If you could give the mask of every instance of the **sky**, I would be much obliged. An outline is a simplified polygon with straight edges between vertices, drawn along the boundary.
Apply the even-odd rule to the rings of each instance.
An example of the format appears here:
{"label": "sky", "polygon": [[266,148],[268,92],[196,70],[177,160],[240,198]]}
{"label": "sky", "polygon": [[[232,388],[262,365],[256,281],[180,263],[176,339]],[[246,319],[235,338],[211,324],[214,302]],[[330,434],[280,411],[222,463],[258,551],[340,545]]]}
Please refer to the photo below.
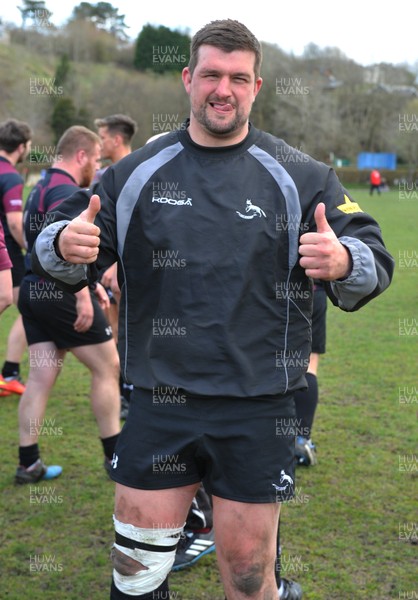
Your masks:
{"label": "sky", "polygon": [[[414,0],[398,0],[393,4],[385,4],[380,0],[354,0],[339,2],[332,0],[286,0],[256,0],[252,2],[241,0],[229,0],[223,3],[201,3],[197,0],[158,0],[144,2],[140,0],[115,0],[112,4],[125,18],[128,35],[134,40],[145,24],[163,25],[192,35],[209,21],[225,18],[237,19],[242,22],[262,41],[275,44],[287,53],[299,56],[310,42],[322,48],[337,47],[349,58],[364,66],[382,62],[413,65],[418,64],[418,46],[414,29],[418,20],[418,2]],[[70,16],[74,7],[81,3],[73,0],[45,0],[45,5],[53,14],[50,20],[57,26],[62,25]],[[10,21],[20,25],[21,15],[17,7],[24,3],[3,0],[0,15],[4,21]]]}

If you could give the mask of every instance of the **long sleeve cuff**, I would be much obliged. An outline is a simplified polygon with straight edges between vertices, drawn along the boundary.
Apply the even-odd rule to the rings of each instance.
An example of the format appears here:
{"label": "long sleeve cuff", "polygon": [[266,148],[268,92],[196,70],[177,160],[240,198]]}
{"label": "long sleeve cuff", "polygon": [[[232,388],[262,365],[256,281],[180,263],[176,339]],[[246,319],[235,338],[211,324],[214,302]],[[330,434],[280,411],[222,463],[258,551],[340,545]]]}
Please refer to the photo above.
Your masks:
{"label": "long sleeve cuff", "polygon": [[39,235],[35,244],[35,250],[38,262],[42,269],[53,278],[68,285],[77,285],[82,281],[87,279],[87,265],[71,263],[60,258],[56,253],[54,242],[56,237],[63,228],[71,222],[69,221],[60,221],[48,225]]}
{"label": "long sleeve cuff", "polygon": [[378,279],[373,252],[364,242],[355,238],[344,236],[338,239],[349,251],[351,255],[353,263],[353,267],[349,276],[343,280],[334,281],[330,282],[331,289],[338,301],[338,304],[341,309],[349,311],[353,309],[359,301],[373,292],[378,283]]}

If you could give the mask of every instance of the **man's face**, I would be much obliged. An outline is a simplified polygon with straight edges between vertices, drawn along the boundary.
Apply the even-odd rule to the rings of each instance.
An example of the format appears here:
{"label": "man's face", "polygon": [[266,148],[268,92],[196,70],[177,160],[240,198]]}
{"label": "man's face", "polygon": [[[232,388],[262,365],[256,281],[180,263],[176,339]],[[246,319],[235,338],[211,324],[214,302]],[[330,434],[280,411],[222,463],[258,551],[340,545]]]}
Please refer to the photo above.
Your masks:
{"label": "man's face", "polygon": [[94,151],[89,155],[85,154],[85,161],[82,167],[81,171],[81,175],[79,185],[84,188],[89,187],[91,183],[96,172],[100,167],[101,148],[99,144],[94,147]]}
{"label": "man's face", "polygon": [[190,133],[195,142],[211,145],[222,145],[236,143],[245,137],[248,131],[248,121],[253,103],[262,85],[262,78],[255,78],[254,69],[255,56],[252,52],[239,50],[228,53],[209,45],[202,45],[199,50],[198,62],[192,76],[187,66],[183,71],[183,82],[186,90],[190,97],[191,107],[191,120]]}
{"label": "man's face", "polygon": [[108,127],[104,126],[98,128],[98,134],[101,140],[102,144],[102,152],[101,159],[108,159],[112,160],[113,154],[115,150],[115,137],[110,134],[108,130]]}

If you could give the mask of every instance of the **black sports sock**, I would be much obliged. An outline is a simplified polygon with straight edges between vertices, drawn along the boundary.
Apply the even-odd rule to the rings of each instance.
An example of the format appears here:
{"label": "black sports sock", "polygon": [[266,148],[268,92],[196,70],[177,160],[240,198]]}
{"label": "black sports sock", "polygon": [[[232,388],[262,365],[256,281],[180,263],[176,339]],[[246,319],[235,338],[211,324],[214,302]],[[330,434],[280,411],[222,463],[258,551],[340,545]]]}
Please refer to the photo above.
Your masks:
{"label": "black sports sock", "polygon": [[305,390],[296,391],[294,398],[296,407],[297,423],[296,433],[308,439],[310,438],[316,409],[318,402],[318,384],[316,375],[310,373],[306,373],[306,379],[309,387]]}
{"label": "black sports sock", "polygon": [[15,362],[5,361],[2,368],[2,374],[3,378],[10,377],[15,377],[19,376],[20,372],[20,364]]}
{"label": "black sports sock", "polygon": [[101,441],[103,446],[103,450],[106,457],[109,461],[112,460],[119,434],[114,434],[116,435],[105,438],[101,438]]}
{"label": "black sports sock", "polygon": [[139,600],[165,600],[170,598],[170,594],[168,584],[168,578],[164,581],[158,589],[152,591],[145,594],[132,596],[133,595],[128,595],[120,591],[116,586],[112,577],[111,591],[110,596],[110,600],[131,600],[135,598]]}
{"label": "black sports sock", "polygon": [[19,446],[19,464],[27,468],[36,462],[40,457],[39,447],[37,443],[29,446]]}

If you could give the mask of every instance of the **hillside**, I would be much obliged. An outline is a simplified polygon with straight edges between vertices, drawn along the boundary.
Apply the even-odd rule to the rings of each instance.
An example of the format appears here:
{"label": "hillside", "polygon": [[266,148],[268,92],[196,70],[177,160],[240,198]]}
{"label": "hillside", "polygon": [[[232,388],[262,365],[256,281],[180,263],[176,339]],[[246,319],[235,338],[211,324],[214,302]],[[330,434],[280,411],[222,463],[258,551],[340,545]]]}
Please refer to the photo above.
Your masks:
{"label": "hillside", "polygon": [[[12,117],[29,122],[34,131],[33,144],[39,147],[53,145],[55,136],[50,124],[54,109],[64,97],[70,103],[71,115],[64,115],[66,126],[78,123],[93,128],[95,118],[115,113],[126,113],[137,121],[139,128],[133,143],[134,148],[141,146],[150,136],[179,127],[188,112],[188,99],[178,73],[157,74],[151,71],[139,72],[132,67],[133,47],[126,45],[120,47],[89,24],[78,22],[71,29],[48,35],[15,30],[10,44],[0,43],[0,120]],[[415,76],[403,67],[381,64],[368,68],[360,66],[334,49],[327,49],[300,57],[288,56],[275,45],[263,44],[263,87],[254,105],[251,120],[255,125],[283,138],[293,146],[325,162],[342,158],[345,164],[355,165],[358,152],[395,152],[401,165],[412,168],[418,151],[418,137],[399,130],[400,117],[415,125],[418,120],[418,87],[413,83]],[[55,75],[65,53],[70,58],[69,69],[59,86]]]}
{"label": "hillside", "polygon": [[135,147],[142,145],[150,136],[163,130],[167,127],[164,123],[179,124],[187,114],[188,102],[179,76],[143,74],[137,71],[112,64],[77,62],[70,62],[70,72],[67,80],[62,87],[55,85],[54,76],[58,62],[57,57],[37,53],[21,45],[0,45],[0,120],[12,117],[29,122],[34,131],[34,145],[47,145],[53,142],[53,134],[50,125],[54,99],[63,95],[71,97],[77,110],[87,115],[85,125],[92,127],[95,118],[118,112],[129,114],[139,124],[139,130],[134,142]]}

